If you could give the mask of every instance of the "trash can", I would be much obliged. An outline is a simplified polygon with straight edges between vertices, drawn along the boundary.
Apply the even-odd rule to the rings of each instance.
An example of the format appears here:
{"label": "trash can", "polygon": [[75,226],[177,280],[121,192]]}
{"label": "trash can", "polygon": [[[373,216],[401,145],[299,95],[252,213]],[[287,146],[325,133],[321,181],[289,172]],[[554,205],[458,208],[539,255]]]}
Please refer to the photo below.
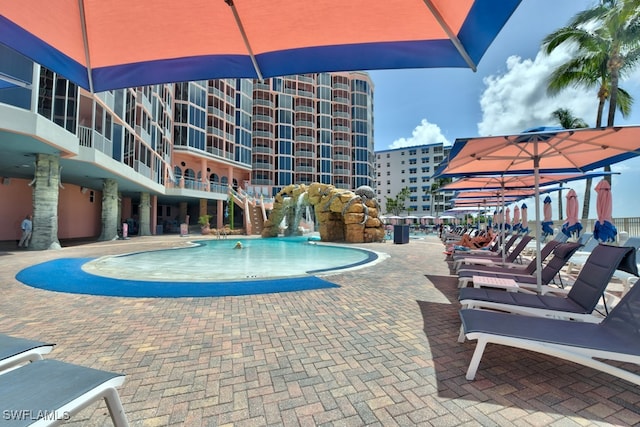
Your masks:
{"label": "trash can", "polygon": [[156,235],[162,235],[163,233],[163,224],[157,224],[156,227]]}
{"label": "trash can", "polygon": [[394,244],[405,244],[409,243],[409,229],[410,229],[409,225],[394,225]]}

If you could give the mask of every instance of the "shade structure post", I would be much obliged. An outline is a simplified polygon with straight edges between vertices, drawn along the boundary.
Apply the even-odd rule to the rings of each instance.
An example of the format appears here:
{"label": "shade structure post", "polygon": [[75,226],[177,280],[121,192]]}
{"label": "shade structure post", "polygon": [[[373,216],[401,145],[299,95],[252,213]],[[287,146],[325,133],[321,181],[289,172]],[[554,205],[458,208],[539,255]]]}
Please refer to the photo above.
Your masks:
{"label": "shade structure post", "polygon": [[[503,216],[502,215],[501,234],[502,232],[501,238],[503,247],[502,254],[502,263],[505,264],[506,260],[505,248],[506,234],[505,200],[504,195],[505,191],[504,184],[501,184],[501,201]],[[504,178],[500,181],[504,182]]]}
{"label": "shade structure post", "polygon": [[535,233],[536,247],[536,281],[538,294],[542,292],[542,271],[541,248],[541,244],[540,239],[541,231],[539,189],[539,166],[540,160],[537,151],[537,142],[534,145],[534,181],[536,221]]}

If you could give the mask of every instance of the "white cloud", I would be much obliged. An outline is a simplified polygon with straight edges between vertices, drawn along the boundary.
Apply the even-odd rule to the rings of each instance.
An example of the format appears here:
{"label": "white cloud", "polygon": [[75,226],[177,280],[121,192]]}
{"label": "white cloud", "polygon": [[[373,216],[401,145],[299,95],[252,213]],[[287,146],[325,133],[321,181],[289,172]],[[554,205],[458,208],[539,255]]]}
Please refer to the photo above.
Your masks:
{"label": "white cloud", "polygon": [[495,135],[517,133],[531,127],[559,125],[552,117],[552,112],[559,108],[569,109],[573,115],[583,119],[591,126],[595,125],[598,101],[595,88],[590,91],[569,87],[553,98],[547,94],[547,79],[553,70],[568,59],[570,54],[569,49],[558,48],[550,56],[539,52],[535,59],[523,59],[517,56],[510,56],[506,62],[507,71],[503,74],[487,76],[484,80],[486,88],[481,97],[480,101],[483,117],[478,126],[479,135]]}
{"label": "white cloud", "polygon": [[392,142],[389,146],[390,149],[420,145],[423,145],[437,143],[445,143],[445,145],[451,144],[444,136],[439,126],[429,122],[423,118],[420,123],[412,132],[412,136],[408,138],[399,138]]}

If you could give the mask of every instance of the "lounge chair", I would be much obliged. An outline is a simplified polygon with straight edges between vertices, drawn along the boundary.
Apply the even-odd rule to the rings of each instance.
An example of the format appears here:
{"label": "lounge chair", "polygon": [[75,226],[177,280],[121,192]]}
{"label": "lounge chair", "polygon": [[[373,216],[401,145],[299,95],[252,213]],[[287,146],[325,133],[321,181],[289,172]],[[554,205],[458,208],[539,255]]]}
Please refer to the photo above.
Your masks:
{"label": "lounge chair", "polygon": [[[633,248],[604,245],[599,245],[594,250],[587,263],[576,279],[566,296],[542,295],[513,292],[505,292],[491,289],[473,288],[460,289],[459,300],[464,308],[482,308],[532,316],[561,318],[579,320],[590,322],[599,322],[601,318],[592,315],[610,280],[615,270],[620,269],[638,276],[638,268],[636,264],[636,252]],[[561,245],[571,245],[571,243],[565,243]]]}
{"label": "lounge chair", "polygon": [[[474,264],[487,265],[487,263],[502,263],[502,258],[500,254],[488,257],[477,257],[473,256],[458,258],[454,257],[454,269],[456,270],[460,269],[462,265],[469,264]],[[504,263],[512,263],[516,261],[525,247],[533,238],[532,236],[524,235],[513,249],[512,251],[507,254],[504,259]]]}
{"label": "lounge chair", "polygon": [[640,286],[634,286],[621,300],[606,318],[600,324],[545,318],[534,318],[481,310],[466,309],[460,310],[463,332],[469,340],[477,339],[477,344],[466,374],[468,380],[474,379],[486,345],[492,343],[530,350],[560,358],[599,370],[628,381],[640,386],[640,375],[617,366],[613,366],[598,359],[640,364],[640,290]]}
{"label": "lounge chair", "polygon": [[37,360],[41,360],[43,355],[52,351],[54,344],[37,341],[16,337],[0,334],[0,372],[7,369],[29,362],[33,362]]}
{"label": "lounge chair", "polygon": [[[82,409],[101,399],[105,400],[113,422],[116,427],[129,426],[116,387],[123,385],[124,375],[85,367],[49,359],[34,362],[0,375],[0,400],[5,422],[12,426],[45,425],[56,425],[68,419]],[[37,423],[36,418],[43,418]]]}
{"label": "lounge chair", "polygon": [[[530,276],[534,274],[536,267],[536,256],[527,265],[516,263],[511,263],[502,265],[497,263],[490,265],[462,265],[458,271],[458,275],[464,274],[467,275],[471,272],[475,274],[482,274],[483,272],[496,273],[503,273],[525,275]],[[544,262],[545,260],[561,242],[553,240],[549,240],[541,250],[541,261]]]}
{"label": "lounge chair", "polygon": [[[556,286],[552,288],[548,286],[554,279],[572,256],[581,246],[579,243],[573,243],[568,242],[559,244],[554,248],[552,259],[543,267],[541,275],[542,294],[552,291],[555,292],[559,290]],[[537,290],[537,275],[535,275],[535,265],[534,271],[531,275],[526,275],[516,272],[499,273],[485,272],[474,273],[473,271],[463,272],[459,272],[458,288],[465,288],[473,281],[473,277],[476,276],[513,279],[518,286],[523,290],[529,289],[533,290]],[[460,296],[467,295],[469,291],[465,291],[461,290]]]}

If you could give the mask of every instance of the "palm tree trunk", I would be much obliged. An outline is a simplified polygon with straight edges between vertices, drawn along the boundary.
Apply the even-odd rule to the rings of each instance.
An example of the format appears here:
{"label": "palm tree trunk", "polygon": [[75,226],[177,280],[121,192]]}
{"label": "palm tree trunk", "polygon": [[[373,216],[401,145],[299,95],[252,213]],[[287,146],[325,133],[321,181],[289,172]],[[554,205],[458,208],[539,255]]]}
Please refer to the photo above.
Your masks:
{"label": "palm tree trunk", "polygon": [[[617,98],[619,79],[619,70],[621,66],[621,62],[619,54],[614,54],[610,60],[610,70],[611,90],[610,95],[608,116],[607,127],[614,126],[615,117],[615,113],[617,106]],[[603,178],[611,185],[611,175],[607,175]],[[605,172],[611,172],[611,167],[608,165],[604,167]]]}
{"label": "palm tree trunk", "polygon": [[617,108],[617,96],[619,81],[619,72],[621,65],[621,61],[619,53],[614,53],[609,61],[610,80],[611,84],[609,102],[609,107],[607,125],[609,127],[614,125],[616,108]]}
{"label": "palm tree trunk", "polygon": [[582,214],[582,218],[583,222],[588,219],[589,212],[590,206],[591,192],[592,182],[592,178],[588,178],[586,181],[585,186],[585,191],[583,205]]}
{"label": "palm tree trunk", "polygon": [[563,185],[561,182],[559,186],[561,188],[560,189],[558,193],[558,213],[559,221],[562,221],[563,217],[563,210],[562,193],[562,189]]}

